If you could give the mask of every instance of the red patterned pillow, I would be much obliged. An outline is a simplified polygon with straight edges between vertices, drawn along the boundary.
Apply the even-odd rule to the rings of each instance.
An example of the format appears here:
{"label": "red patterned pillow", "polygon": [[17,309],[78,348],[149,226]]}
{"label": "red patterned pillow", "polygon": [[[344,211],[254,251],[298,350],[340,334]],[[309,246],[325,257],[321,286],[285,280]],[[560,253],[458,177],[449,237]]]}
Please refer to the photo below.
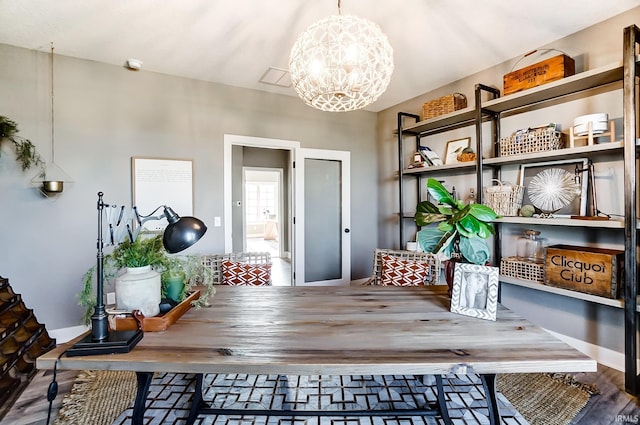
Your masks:
{"label": "red patterned pillow", "polygon": [[271,273],[271,264],[253,264],[229,261],[227,260],[222,262],[222,283],[227,285],[238,286],[262,286],[271,285],[271,281],[270,277]]}
{"label": "red patterned pillow", "polygon": [[431,271],[429,263],[415,260],[404,260],[396,257],[385,255],[381,255],[381,285],[390,286],[410,286],[423,285],[425,281],[429,281]]}

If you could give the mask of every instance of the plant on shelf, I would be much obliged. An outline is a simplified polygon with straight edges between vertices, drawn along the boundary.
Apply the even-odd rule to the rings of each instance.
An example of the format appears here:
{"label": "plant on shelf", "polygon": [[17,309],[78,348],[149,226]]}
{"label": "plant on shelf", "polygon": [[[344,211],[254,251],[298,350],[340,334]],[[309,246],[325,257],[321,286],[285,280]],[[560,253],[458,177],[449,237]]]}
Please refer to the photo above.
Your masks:
{"label": "plant on shelf", "polygon": [[12,120],[4,116],[0,116],[0,148],[3,140],[9,140],[13,144],[16,155],[16,159],[21,165],[23,172],[33,167],[39,167],[40,171],[38,176],[43,178],[45,175],[45,163],[40,155],[37,151],[35,146],[30,140],[18,135],[19,130],[17,124]]}
{"label": "plant on shelf", "polygon": [[495,233],[492,221],[499,217],[494,210],[482,204],[467,204],[454,198],[441,183],[430,177],[427,182],[427,188],[431,196],[438,205],[428,201],[418,203],[414,218],[417,225],[422,227],[418,234],[418,241],[424,251],[442,254],[443,259],[457,258],[470,263],[485,265],[490,257],[490,249],[485,239]]}
{"label": "plant on shelf", "polygon": [[[114,292],[116,278],[120,275],[119,271],[125,268],[132,268],[148,266],[162,275],[161,280],[166,282],[170,276],[184,275],[184,285],[175,301],[179,303],[184,300],[197,284],[203,287],[199,300],[193,301],[192,306],[198,308],[208,305],[208,298],[215,294],[212,275],[210,271],[202,265],[201,255],[192,255],[179,257],[168,254],[164,248],[161,235],[150,235],[142,231],[133,242],[129,239],[117,245],[110,254],[104,255],[104,293]],[[85,308],[83,322],[88,325],[97,300],[93,291],[96,274],[96,266],[92,266],[85,274],[83,278],[83,290],[78,294],[79,304]],[[166,294],[166,285],[163,281],[161,285],[162,296]]]}

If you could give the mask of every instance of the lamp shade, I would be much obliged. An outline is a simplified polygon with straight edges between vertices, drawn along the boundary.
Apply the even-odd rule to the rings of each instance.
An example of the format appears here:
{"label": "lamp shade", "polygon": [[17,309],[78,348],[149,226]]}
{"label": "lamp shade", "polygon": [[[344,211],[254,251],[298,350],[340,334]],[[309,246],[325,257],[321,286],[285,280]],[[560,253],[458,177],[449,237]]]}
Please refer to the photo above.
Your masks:
{"label": "lamp shade", "polygon": [[292,82],[296,92],[306,104],[324,111],[343,112],[361,109],[375,101],[387,88],[394,68],[393,61],[393,51],[385,35],[377,24],[355,16],[332,15],[309,26],[299,37],[292,48],[290,55],[290,70]]}
{"label": "lamp shade", "polygon": [[164,231],[163,238],[163,245],[168,253],[176,253],[182,251],[195,243],[206,233],[207,229],[206,225],[200,220],[194,217],[187,216],[183,217],[178,216],[170,207],[165,207],[164,213],[169,223]]}

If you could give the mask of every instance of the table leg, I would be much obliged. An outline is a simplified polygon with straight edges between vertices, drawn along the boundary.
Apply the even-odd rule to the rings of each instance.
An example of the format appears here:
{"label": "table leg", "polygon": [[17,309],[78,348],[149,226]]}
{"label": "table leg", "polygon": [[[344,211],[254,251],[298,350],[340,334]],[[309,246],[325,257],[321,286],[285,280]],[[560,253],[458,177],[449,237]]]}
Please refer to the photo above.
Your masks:
{"label": "table leg", "polygon": [[137,392],[133,410],[132,421],[132,425],[143,425],[145,408],[146,408],[146,401],[149,389],[154,373],[152,372],[136,372],[137,384]]}
{"label": "table leg", "polygon": [[442,376],[440,375],[435,375],[437,391],[437,397],[438,407],[444,423],[447,425],[452,425],[452,422],[449,416],[444,391]]}
{"label": "table leg", "polygon": [[480,374],[481,379],[485,392],[485,396],[487,401],[487,405],[489,413],[489,420],[491,425],[496,425],[500,424],[501,420],[497,402],[496,391],[496,374]]}
{"label": "table leg", "polygon": [[189,415],[187,420],[186,425],[192,425],[197,417],[199,411],[202,404],[203,396],[202,391],[203,377],[203,373],[196,374],[196,379],[193,397]]}

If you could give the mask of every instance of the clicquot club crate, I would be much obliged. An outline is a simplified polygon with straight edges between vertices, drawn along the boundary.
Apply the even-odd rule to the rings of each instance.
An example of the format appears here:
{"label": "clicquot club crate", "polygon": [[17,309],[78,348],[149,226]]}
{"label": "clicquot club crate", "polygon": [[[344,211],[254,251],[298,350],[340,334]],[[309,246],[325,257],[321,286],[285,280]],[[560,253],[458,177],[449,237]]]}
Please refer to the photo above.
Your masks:
{"label": "clicquot club crate", "polygon": [[504,82],[503,95],[508,95],[514,93],[567,77],[575,74],[575,61],[571,58],[565,55],[559,55],[509,73],[504,75]]}
{"label": "clicquot club crate", "polygon": [[556,245],[546,248],[546,259],[545,282],[548,285],[614,299],[621,295],[623,278],[624,262],[624,251],[589,247],[583,247],[564,245]]}

